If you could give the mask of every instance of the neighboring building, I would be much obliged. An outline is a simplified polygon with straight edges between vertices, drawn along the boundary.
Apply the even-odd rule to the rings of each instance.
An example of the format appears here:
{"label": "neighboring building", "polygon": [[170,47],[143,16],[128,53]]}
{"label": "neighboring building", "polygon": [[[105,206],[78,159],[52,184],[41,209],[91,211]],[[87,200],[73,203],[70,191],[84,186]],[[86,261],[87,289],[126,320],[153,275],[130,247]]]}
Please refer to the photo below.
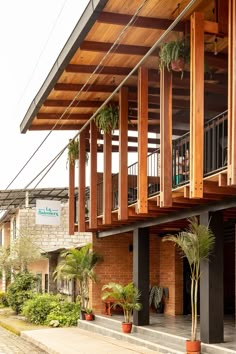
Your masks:
{"label": "neighboring building", "polygon": [[[43,257],[44,258],[29,265],[28,270],[39,276],[42,280],[38,287],[44,292],[57,293],[57,292],[71,294],[71,284],[61,281],[55,282],[52,276],[58,261],[58,257],[61,251],[73,247],[80,247],[91,242],[91,233],[76,233],[73,235],[68,235],[68,188],[57,188],[49,189],[37,189],[29,191],[29,199],[30,203],[28,209],[20,202],[21,206],[17,207],[17,203],[25,198],[25,191],[21,190],[16,190],[0,191],[0,206],[2,210],[8,205],[14,201],[14,204],[10,210],[6,211],[0,220],[0,231],[2,246],[6,247],[11,246],[12,242],[26,233],[31,236],[34,242],[40,250]],[[36,210],[35,206],[36,198],[42,200],[56,200],[61,201],[61,209],[60,224],[57,226],[36,224]],[[6,291],[5,281],[4,277],[2,284],[2,290]],[[4,200],[4,194],[6,197]]]}
{"label": "neighboring building", "polygon": [[[200,297],[201,340],[208,343],[223,342],[223,324],[224,312],[235,316],[235,263],[236,177],[236,117],[235,113],[236,97],[236,43],[235,39],[236,25],[235,0],[196,0],[185,10],[186,1],[136,0],[91,0],[40,90],[28,110],[21,125],[21,131],[52,129],[57,121],[56,129],[81,130],[79,142],[79,175],[78,224],[74,222],[75,217],[74,166],[70,165],[69,190],[69,233],[89,231],[93,232],[93,248],[104,256],[104,262],[95,268],[100,282],[92,285],[92,306],[96,312],[102,312],[103,306],[100,295],[102,285],[110,281],[126,283],[133,280],[142,292],[143,310],[133,319],[136,325],[149,325],[149,284],[160,284],[169,289],[169,299],[166,303],[165,313],[174,316],[188,312],[188,298],[186,289],[188,269],[172,244],[161,243],[162,236],[168,233],[175,233],[187,226],[187,218],[195,215],[200,217],[201,223],[209,223],[216,236],[215,252],[209,264],[202,264],[203,273]],[[172,40],[177,35],[190,39],[191,58],[182,78],[180,73],[159,70],[158,54],[161,43]],[[83,129],[83,125],[109,97],[112,92],[111,102],[119,106],[119,127],[113,135],[99,133],[93,121]],[[86,152],[90,153],[89,163],[91,172],[90,188],[89,219],[85,214],[85,176]],[[101,181],[97,171],[97,152],[103,152],[104,172]],[[128,167],[128,153],[137,152],[138,162]],[[167,37],[167,30],[179,13],[179,21]],[[119,174],[112,174],[112,162],[119,165]],[[117,161],[112,160],[112,152],[120,152]],[[86,81],[94,71],[96,80]],[[204,58],[209,70],[204,73]],[[142,60],[147,53],[151,55]]]}

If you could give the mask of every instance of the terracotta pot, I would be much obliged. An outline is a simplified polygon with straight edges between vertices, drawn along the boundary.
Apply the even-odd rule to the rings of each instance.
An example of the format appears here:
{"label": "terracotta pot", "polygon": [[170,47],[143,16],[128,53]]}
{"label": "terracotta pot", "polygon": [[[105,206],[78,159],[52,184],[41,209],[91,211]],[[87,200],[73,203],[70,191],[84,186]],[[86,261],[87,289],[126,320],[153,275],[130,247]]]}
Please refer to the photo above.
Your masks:
{"label": "terracotta pot", "polygon": [[201,352],[201,342],[199,340],[195,341],[187,340],[186,343],[186,353],[189,354],[200,354]]}
{"label": "terracotta pot", "polygon": [[85,320],[90,321],[92,321],[94,319],[93,314],[85,314]]}
{"label": "terracotta pot", "polygon": [[184,64],[185,66],[184,58],[182,57],[178,58],[177,60],[173,60],[171,63],[171,69],[174,71],[179,72],[184,70]]}
{"label": "terracotta pot", "polygon": [[122,329],[123,333],[131,333],[132,327],[132,323],[122,322]]}

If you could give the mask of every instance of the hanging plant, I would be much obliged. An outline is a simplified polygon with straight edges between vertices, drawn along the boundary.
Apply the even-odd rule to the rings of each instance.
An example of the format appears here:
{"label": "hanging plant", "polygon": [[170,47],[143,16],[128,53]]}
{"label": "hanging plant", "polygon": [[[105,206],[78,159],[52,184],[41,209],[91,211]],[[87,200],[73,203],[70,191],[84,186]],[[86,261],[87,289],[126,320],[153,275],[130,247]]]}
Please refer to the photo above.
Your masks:
{"label": "hanging plant", "polygon": [[99,131],[103,131],[105,133],[111,134],[112,131],[117,128],[119,119],[119,111],[118,106],[113,104],[109,104],[109,105],[104,106],[96,116],[94,119],[94,121]]}
{"label": "hanging plant", "polygon": [[169,42],[163,44],[160,49],[159,56],[159,66],[161,70],[164,67],[166,67],[168,71],[177,71],[182,73],[181,78],[183,75],[185,65],[189,63],[190,57],[190,48],[189,41],[184,38],[182,39],[177,38],[176,40]]}
{"label": "hanging plant", "polygon": [[[78,139],[70,139],[68,146],[68,156],[67,161],[70,163],[74,164],[77,159],[78,161],[79,157],[79,143]],[[88,161],[88,154],[86,151],[86,164]]]}
{"label": "hanging plant", "polygon": [[78,161],[79,149],[79,144],[78,139],[70,139],[68,146],[68,159],[66,160],[70,161],[68,162],[74,164],[77,159]]}

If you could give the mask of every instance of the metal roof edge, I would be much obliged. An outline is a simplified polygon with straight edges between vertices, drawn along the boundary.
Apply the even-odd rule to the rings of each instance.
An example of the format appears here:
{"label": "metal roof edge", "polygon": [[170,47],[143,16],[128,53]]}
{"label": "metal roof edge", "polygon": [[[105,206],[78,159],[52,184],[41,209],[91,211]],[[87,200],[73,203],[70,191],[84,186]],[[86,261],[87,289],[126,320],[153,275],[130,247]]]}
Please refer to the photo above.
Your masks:
{"label": "metal roof edge", "polygon": [[108,1],[109,0],[90,0],[87,6],[75,27],[66,43],[60,53],[57,59],[45,80],[39,90],[29,107],[20,125],[20,133],[26,133],[34,117],[44,101],[53,88],[55,84],[61,75],[67,65],[79,47],[89,31],[92,27]]}

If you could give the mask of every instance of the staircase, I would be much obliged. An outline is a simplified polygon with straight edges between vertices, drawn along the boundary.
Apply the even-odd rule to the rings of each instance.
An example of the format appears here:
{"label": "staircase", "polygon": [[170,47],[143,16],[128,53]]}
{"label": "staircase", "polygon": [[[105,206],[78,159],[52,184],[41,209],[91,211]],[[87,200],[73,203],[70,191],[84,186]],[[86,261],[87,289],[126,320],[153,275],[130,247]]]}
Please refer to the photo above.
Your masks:
{"label": "staircase", "polygon": [[[78,323],[79,328],[114,338],[120,340],[128,342],[132,344],[141,346],[141,347],[153,350],[159,354],[185,354],[185,341],[187,339],[178,335],[171,334],[161,331],[152,328],[152,326],[133,326],[132,333],[130,334],[126,334],[122,333],[121,326],[122,316],[116,316],[116,319],[108,317],[96,315],[95,321],[84,321],[79,320]],[[230,349],[216,345],[210,345],[202,343],[202,354],[235,354],[235,351]]]}

